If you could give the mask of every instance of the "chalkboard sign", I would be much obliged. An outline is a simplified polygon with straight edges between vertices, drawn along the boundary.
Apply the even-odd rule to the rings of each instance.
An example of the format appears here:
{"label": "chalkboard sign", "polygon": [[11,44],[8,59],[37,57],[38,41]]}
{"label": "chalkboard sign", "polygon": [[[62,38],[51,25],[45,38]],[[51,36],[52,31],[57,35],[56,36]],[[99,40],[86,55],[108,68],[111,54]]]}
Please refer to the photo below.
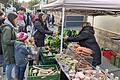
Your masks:
{"label": "chalkboard sign", "polygon": [[66,25],[65,23],[66,27],[80,27],[81,22],[85,21],[84,20],[84,16],[66,16]]}
{"label": "chalkboard sign", "polygon": [[84,20],[84,16],[66,16],[66,20],[69,21],[83,21]]}

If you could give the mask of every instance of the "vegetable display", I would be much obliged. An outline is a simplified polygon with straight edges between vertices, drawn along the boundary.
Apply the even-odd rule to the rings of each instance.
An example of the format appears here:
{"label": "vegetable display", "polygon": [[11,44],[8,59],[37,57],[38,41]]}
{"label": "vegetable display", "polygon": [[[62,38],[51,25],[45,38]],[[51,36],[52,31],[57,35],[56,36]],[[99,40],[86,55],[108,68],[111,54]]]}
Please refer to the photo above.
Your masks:
{"label": "vegetable display", "polygon": [[[104,71],[98,66],[96,68],[91,65],[86,59],[88,57],[92,54],[92,50],[84,47],[80,47],[80,46],[76,44],[71,44],[73,45],[69,45],[69,48],[72,48],[68,50],[71,50],[69,51],[65,51],[64,54],[60,54],[62,55],[58,54],[57,53],[56,58],[59,64],[59,66],[60,64],[65,74],[69,75],[69,79],[72,80],[113,80],[115,79],[114,75],[111,79],[111,76],[108,72],[107,70],[106,72]],[[76,56],[74,57],[72,56],[76,55],[78,56],[78,59]],[[67,52],[69,53],[66,53]]]}

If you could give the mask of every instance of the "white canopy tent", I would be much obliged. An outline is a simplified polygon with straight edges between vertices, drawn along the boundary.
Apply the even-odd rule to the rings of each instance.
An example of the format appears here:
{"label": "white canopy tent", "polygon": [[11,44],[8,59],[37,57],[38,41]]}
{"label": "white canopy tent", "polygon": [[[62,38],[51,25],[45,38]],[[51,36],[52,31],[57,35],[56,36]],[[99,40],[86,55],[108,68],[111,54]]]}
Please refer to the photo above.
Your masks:
{"label": "white canopy tent", "polygon": [[62,9],[62,23],[61,38],[60,53],[62,53],[63,44],[62,46],[63,40],[63,35],[64,21],[65,9],[75,9],[84,10],[82,9],[87,10],[97,10],[112,11],[116,11],[114,12],[119,11],[120,11],[120,0],[58,0],[52,3],[47,4],[42,6],[43,9]]}
{"label": "white canopy tent", "polygon": [[49,4],[43,5],[43,9],[47,9],[58,8],[62,8],[64,5],[65,8],[74,9],[88,9],[92,10],[90,9],[95,10],[105,10],[109,11],[107,10],[112,11],[120,11],[120,0],[58,0],[54,2]]}

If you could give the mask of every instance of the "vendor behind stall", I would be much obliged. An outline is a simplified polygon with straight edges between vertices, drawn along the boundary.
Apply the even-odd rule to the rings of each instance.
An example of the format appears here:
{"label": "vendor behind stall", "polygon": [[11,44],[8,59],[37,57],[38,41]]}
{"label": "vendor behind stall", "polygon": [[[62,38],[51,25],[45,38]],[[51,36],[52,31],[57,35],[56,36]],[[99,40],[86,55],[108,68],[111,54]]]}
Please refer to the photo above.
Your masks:
{"label": "vendor behind stall", "polygon": [[92,53],[93,60],[92,64],[93,66],[97,66],[101,64],[101,53],[100,48],[97,42],[96,43],[95,35],[94,37],[95,32],[93,28],[89,22],[84,22],[82,28],[83,29],[79,32],[78,36],[74,37],[65,37],[64,39],[70,42],[79,42],[79,45],[83,47],[89,48],[89,49],[93,50],[93,55]]}

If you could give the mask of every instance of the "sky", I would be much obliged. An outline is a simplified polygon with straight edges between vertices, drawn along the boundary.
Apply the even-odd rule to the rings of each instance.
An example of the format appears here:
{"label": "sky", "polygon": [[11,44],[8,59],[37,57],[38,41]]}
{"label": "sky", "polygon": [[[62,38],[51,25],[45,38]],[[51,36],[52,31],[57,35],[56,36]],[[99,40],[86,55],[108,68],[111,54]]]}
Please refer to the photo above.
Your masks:
{"label": "sky", "polygon": [[17,0],[20,2],[24,1],[27,2],[31,0]]}

